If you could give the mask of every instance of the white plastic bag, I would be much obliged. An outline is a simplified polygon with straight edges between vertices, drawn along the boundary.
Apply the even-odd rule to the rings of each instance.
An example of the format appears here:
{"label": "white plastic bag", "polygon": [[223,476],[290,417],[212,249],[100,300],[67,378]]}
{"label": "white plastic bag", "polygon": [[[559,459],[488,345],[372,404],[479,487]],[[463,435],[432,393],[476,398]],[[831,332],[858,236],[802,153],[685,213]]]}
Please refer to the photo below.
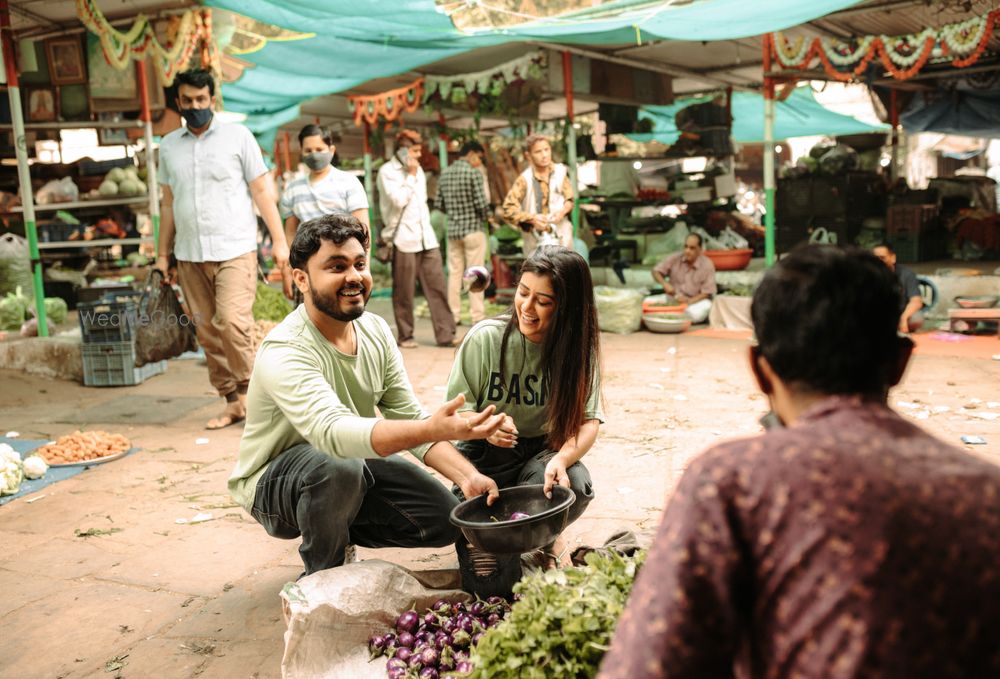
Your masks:
{"label": "white plastic bag", "polygon": [[70,177],[65,177],[58,180],[51,180],[44,185],[36,194],[35,199],[38,204],[47,204],[78,201],[79,197],[79,189]]}
{"label": "white plastic bag", "polygon": [[701,227],[696,226],[691,228],[691,232],[699,235],[702,239],[702,246],[703,250],[720,250],[727,249],[724,244],[714,237]]}
{"label": "white plastic bag", "polygon": [[836,245],[838,241],[836,232],[828,232],[824,227],[819,227],[813,231],[809,238],[809,242],[815,244],[825,244]]}
{"label": "white plastic bag", "polygon": [[468,601],[469,595],[458,589],[459,575],[458,570],[415,572],[381,560],[367,560],[313,573],[296,582],[286,584],[280,595],[287,627],[281,669],[283,679],[383,679],[386,675],[386,658],[369,662],[367,642],[372,635],[391,629],[397,616],[410,607],[422,612],[439,599]]}
{"label": "white plastic bag", "polygon": [[727,226],[720,234],[717,239],[724,249],[745,249],[749,247],[749,243],[747,239],[742,236],[732,229],[732,227]]}
{"label": "white plastic bag", "polygon": [[664,238],[659,240],[656,249],[656,254],[667,254],[682,250],[686,239],[690,232],[686,224],[679,220],[666,234]]}
{"label": "white plastic bag", "polygon": [[617,288],[606,286],[595,286],[594,292],[598,315],[599,326],[601,330],[621,334],[629,334],[639,330],[642,320],[642,303],[645,292],[628,288]]}

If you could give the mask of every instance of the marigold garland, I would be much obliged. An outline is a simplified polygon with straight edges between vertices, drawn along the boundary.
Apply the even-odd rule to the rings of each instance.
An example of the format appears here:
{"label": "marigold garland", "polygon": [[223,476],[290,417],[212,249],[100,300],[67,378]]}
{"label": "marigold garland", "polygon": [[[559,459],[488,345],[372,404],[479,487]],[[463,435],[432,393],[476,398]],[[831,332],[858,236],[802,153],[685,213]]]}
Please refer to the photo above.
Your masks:
{"label": "marigold garland", "polygon": [[937,47],[942,55],[954,55],[951,65],[958,68],[965,68],[977,62],[984,52],[1000,20],[1000,9],[994,9],[984,17],[974,17],[968,20],[936,29],[929,28],[915,35],[899,36],[866,36],[858,40],[856,48],[839,40],[824,40],[818,37],[808,42],[802,36],[792,41],[781,32],[772,33],[766,40],[767,48],[782,68],[792,70],[806,70],[818,59],[826,74],[837,81],[848,82],[862,75],[872,60],[877,57],[885,69],[896,79],[905,80],[913,77],[926,65]]}
{"label": "marigold garland", "polygon": [[208,47],[209,54],[216,50],[211,37],[211,19],[209,10],[186,11],[179,19],[175,38],[169,48],[163,47],[157,39],[154,28],[146,16],[140,14],[130,29],[124,32],[119,31],[110,24],[97,6],[95,0],[76,0],[77,15],[85,27],[99,38],[106,61],[117,70],[124,70],[133,59],[141,61],[152,55],[153,65],[163,86],[172,85],[175,75],[186,67],[200,42],[204,42]]}
{"label": "marigold garland", "polygon": [[376,125],[380,116],[389,122],[401,116],[403,112],[411,113],[417,110],[422,103],[424,87],[424,78],[420,77],[408,85],[373,95],[364,95],[348,96],[348,106],[353,115],[355,125],[360,127],[364,121],[372,125]]}

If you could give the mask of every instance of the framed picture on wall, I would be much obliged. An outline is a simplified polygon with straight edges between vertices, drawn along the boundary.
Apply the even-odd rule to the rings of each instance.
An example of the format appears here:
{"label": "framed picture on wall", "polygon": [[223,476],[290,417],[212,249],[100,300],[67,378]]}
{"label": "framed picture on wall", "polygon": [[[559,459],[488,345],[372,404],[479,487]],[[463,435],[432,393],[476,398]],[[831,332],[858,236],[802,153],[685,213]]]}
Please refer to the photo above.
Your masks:
{"label": "framed picture on wall", "polygon": [[26,89],[26,118],[28,122],[49,122],[57,120],[58,104],[57,90],[53,87],[35,87]]}
{"label": "framed picture on wall", "polygon": [[[87,64],[88,76],[87,80],[90,98],[95,101],[108,99],[129,101],[138,100],[138,88],[135,68],[131,60],[124,70],[119,70],[106,61],[99,39],[96,35],[87,32]],[[99,105],[94,107],[95,111],[110,109]],[[124,104],[120,101],[113,105],[120,107]]]}
{"label": "framed picture on wall", "polygon": [[[100,145],[123,145],[129,143],[126,127],[116,128],[106,128],[102,127],[98,129],[98,137]],[[105,122],[123,122],[122,116],[117,113],[104,112],[98,115],[98,120]]]}
{"label": "framed picture on wall", "polygon": [[59,85],[79,84],[86,82],[87,76],[82,48],[79,35],[52,38],[46,41],[46,52],[50,76],[52,84]]}

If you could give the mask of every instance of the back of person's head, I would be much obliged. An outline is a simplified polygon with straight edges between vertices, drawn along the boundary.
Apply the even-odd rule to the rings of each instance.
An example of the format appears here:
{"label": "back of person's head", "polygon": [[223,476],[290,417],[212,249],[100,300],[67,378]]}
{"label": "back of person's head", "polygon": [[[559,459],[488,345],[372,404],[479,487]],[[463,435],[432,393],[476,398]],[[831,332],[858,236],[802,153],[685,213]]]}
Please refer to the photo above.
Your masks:
{"label": "back of person's head", "polygon": [[323,241],[327,241],[339,246],[352,238],[356,239],[367,252],[368,246],[368,236],[364,225],[350,213],[332,213],[305,222],[299,226],[290,248],[289,262],[294,269],[306,270],[307,261],[320,250]]}
{"label": "back of person's head", "polygon": [[605,145],[605,153],[608,154],[617,153],[618,149],[617,144],[613,142],[610,142]]}
{"label": "back of person's head", "polygon": [[215,82],[212,74],[208,69],[194,68],[181,72],[176,76],[175,83],[178,87],[181,85],[187,85],[197,89],[201,89],[207,87],[210,95],[214,95],[215,91]]}
{"label": "back of person's head", "polygon": [[753,296],[751,313],[760,352],[783,382],[795,389],[822,394],[842,394],[882,395],[893,384],[898,374],[901,344],[897,334],[899,291],[897,279],[889,269],[871,253],[856,248],[842,249],[833,246],[805,245],[794,249],[766,274]]}
{"label": "back of person's head", "polygon": [[481,154],[485,153],[485,149],[481,143],[475,140],[468,140],[460,147],[459,156],[465,156],[471,152],[476,152]]}
{"label": "back of person's head", "polygon": [[403,129],[396,135],[395,140],[396,148],[405,148],[413,146],[418,146],[422,145],[423,141],[420,133],[412,129]]}
{"label": "back of person's head", "polygon": [[300,147],[306,138],[314,136],[320,137],[324,143],[330,146],[334,146],[340,141],[339,136],[322,126],[315,124],[306,124],[300,131],[298,135],[298,139]]}

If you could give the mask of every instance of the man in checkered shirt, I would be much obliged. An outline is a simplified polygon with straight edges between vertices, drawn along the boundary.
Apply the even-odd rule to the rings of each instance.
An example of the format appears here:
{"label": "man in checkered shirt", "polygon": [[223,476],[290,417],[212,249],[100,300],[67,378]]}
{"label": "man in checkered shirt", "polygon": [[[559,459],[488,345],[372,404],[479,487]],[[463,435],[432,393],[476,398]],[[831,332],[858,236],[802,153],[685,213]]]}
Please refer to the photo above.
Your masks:
{"label": "man in checkered shirt", "polygon": [[[460,324],[461,301],[460,297],[463,274],[469,266],[482,266],[485,261],[487,237],[482,225],[489,212],[489,206],[484,190],[484,175],[479,169],[483,164],[484,147],[478,142],[470,139],[460,148],[460,158],[443,171],[439,180],[434,206],[447,214],[448,262],[448,302],[456,323]],[[483,320],[485,315],[484,293],[469,291],[471,318],[473,324]]]}

